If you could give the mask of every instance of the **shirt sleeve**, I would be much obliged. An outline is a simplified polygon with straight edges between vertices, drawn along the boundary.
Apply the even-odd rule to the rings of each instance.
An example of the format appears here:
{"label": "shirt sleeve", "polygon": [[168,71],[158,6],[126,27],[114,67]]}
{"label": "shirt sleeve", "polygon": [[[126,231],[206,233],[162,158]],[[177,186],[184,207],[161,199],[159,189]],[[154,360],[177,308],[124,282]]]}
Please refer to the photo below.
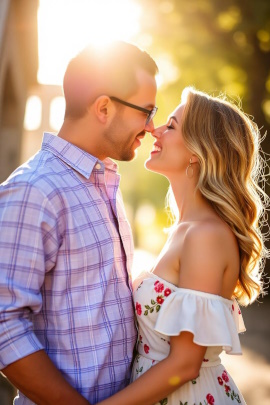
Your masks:
{"label": "shirt sleeve", "polygon": [[38,313],[42,307],[42,299],[41,290],[46,272],[51,270],[55,264],[59,245],[59,239],[57,221],[57,217],[49,200],[37,187],[27,183],[19,184],[12,184],[4,183],[0,188],[0,369],[22,358],[43,348],[33,330],[32,315]]}

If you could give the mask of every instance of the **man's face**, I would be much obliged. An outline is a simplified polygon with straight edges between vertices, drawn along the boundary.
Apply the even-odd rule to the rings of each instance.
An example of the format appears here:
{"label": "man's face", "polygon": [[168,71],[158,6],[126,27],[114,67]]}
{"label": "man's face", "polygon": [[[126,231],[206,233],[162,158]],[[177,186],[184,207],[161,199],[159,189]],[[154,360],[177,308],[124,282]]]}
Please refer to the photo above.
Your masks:
{"label": "man's face", "polygon": [[[141,141],[144,137],[146,132],[151,132],[154,128],[153,121],[150,121],[146,126],[147,114],[128,106],[119,105],[116,101],[115,103],[118,110],[109,127],[104,134],[104,140],[107,148],[107,156],[120,161],[130,161],[135,157],[137,148],[141,145]],[[137,106],[150,110],[155,106],[156,91],[157,91],[155,78],[148,73],[141,69],[137,73],[138,89],[136,93],[124,101],[126,101]]]}

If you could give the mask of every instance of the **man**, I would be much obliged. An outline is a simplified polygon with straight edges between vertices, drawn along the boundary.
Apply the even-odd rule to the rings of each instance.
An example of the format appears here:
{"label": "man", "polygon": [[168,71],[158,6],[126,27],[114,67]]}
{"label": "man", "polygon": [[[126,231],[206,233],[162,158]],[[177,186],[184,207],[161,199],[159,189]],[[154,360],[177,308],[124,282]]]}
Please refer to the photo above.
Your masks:
{"label": "man", "polygon": [[130,161],[146,132],[153,130],[153,117],[156,111],[155,103],[157,66],[150,56],[133,45],[118,41],[99,51],[89,47],[72,59],[67,68],[64,79],[64,91],[66,102],[66,110],[64,122],[57,136],[45,133],[41,149],[33,158],[16,170],[0,187],[0,369],[20,391],[15,404],[94,404],[110,396],[128,384],[133,349],[136,338],[131,290],[129,275],[133,252],[131,232],[124,211],[122,200],[118,190],[119,176],[116,172],[116,164],[108,158]]}

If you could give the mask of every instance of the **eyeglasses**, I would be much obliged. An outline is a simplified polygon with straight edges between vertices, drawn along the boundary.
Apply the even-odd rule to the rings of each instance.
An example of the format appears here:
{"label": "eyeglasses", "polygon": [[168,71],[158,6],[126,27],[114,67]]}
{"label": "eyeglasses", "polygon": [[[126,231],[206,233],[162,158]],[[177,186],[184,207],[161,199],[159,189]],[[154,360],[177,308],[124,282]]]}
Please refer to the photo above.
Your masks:
{"label": "eyeglasses", "polygon": [[154,118],[154,117],[158,109],[158,107],[153,107],[153,109],[151,110],[146,109],[133,104],[129,103],[118,98],[113,96],[111,96],[110,99],[117,102],[129,107],[143,112],[148,115],[147,118],[145,126],[146,125]]}

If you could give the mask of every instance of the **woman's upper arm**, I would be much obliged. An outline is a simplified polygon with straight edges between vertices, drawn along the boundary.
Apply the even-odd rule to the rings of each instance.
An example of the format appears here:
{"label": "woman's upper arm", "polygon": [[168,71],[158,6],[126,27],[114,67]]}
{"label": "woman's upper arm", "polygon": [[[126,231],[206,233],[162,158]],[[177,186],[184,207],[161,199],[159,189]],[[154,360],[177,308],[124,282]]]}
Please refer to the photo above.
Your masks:
{"label": "woman's upper arm", "polygon": [[180,378],[185,378],[186,381],[189,381],[197,377],[203,361],[207,347],[198,345],[192,341],[194,337],[192,333],[188,332],[182,332],[177,336],[172,336],[170,339],[170,353],[169,358],[172,361],[178,361],[179,366]]}

